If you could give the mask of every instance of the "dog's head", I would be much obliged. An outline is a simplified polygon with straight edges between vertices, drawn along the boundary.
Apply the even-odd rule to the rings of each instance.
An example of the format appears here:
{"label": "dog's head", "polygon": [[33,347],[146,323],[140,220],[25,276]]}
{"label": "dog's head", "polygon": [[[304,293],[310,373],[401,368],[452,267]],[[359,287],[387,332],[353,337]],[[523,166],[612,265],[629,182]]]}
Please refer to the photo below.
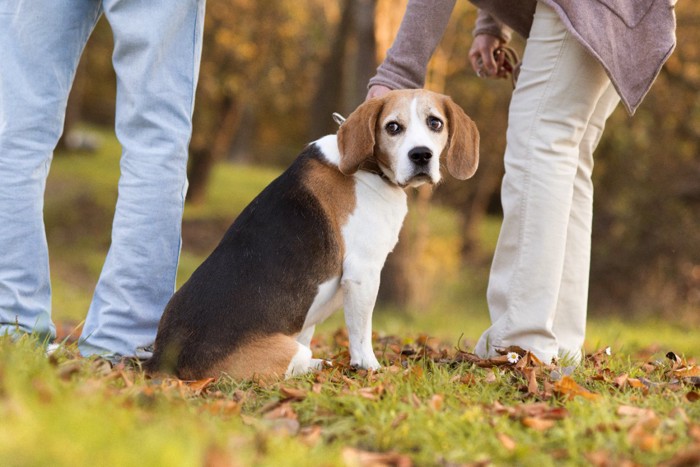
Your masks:
{"label": "dog's head", "polygon": [[477,169],[479,156],[479,134],[475,124],[453,100],[447,96],[424,90],[402,90],[389,92],[383,97],[368,100],[358,107],[341,126],[338,132],[338,146],[340,154],[340,170],[346,174],[353,174],[368,162],[376,163],[389,181],[403,187],[420,185],[424,183],[436,184],[441,180],[440,159],[444,160],[451,175],[461,180],[471,177]]}

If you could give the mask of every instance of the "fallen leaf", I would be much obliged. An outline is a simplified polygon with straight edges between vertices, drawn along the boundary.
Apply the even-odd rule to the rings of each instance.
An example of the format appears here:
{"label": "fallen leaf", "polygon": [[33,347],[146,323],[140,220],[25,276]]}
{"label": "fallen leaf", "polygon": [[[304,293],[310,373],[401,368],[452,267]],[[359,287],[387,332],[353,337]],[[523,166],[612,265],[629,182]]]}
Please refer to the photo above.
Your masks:
{"label": "fallen leaf", "polygon": [[297,415],[289,402],[281,402],[283,403],[278,403],[273,407],[268,410],[264,413],[263,418],[268,419],[275,419],[282,418],[297,419]]}
{"label": "fallen leaf", "polygon": [[694,424],[689,427],[688,431],[689,435],[696,443],[700,443],[700,424]]}
{"label": "fallen leaf", "polygon": [[656,418],[656,413],[651,409],[642,408],[633,406],[623,405],[619,406],[616,413],[621,416],[643,418]]}
{"label": "fallen leaf", "polygon": [[484,380],[485,383],[490,384],[495,383],[497,379],[494,371],[491,369],[487,374]]}
{"label": "fallen leaf", "polygon": [[555,421],[541,418],[531,417],[523,417],[520,422],[526,427],[534,429],[538,431],[545,431],[551,428],[555,425]]}
{"label": "fallen leaf", "polygon": [[527,381],[527,388],[528,394],[535,395],[539,393],[539,388],[537,380],[537,373],[538,373],[536,368],[527,368],[523,370],[523,372]]}
{"label": "fallen leaf", "polygon": [[205,411],[213,415],[223,415],[227,416],[240,414],[241,409],[241,405],[235,401],[231,400],[219,399],[202,405],[200,410]]}
{"label": "fallen leaf", "polygon": [[614,385],[621,389],[623,389],[627,384],[629,377],[627,373],[625,373],[613,378],[613,381]]}
{"label": "fallen leaf", "polygon": [[691,391],[686,394],[686,399],[690,402],[695,402],[699,400],[700,398],[700,393],[693,391]]}
{"label": "fallen leaf", "polygon": [[700,367],[696,366],[692,366],[684,368],[673,370],[673,374],[677,377],[681,378],[700,377]]}
{"label": "fallen leaf", "polygon": [[66,381],[71,379],[73,375],[78,374],[82,365],[80,361],[71,361],[60,366],[57,374],[62,380]]}
{"label": "fallen leaf", "polygon": [[600,395],[592,392],[584,388],[577,383],[569,376],[563,376],[559,381],[555,382],[553,388],[554,392],[565,396],[569,399],[572,399],[577,396],[580,396],[590,400],[596,400],[600,398]]}
{"label": "fallen leaf", "polygon": [[411,467],[413,464],[410,458],[406,455],[392,452],[385,453],[381,453],[365,451],[350,447],[347,447],[342,449],[342,458],[346,465],[350,467]]}
{"label": "fallen leaf", "polygon": [[516,444],[514,440],[509,436],[505,434],[501,433],[497,433],[497,437],[499,441],[502,445],[507,451],[512,451],[516,448]]}
{"label": "fallen leaf", "polygon": [[428,406],[434,411],[439,411],[442,409],[444,401],[444,396],[439,394],[434,394],[428,403]]}
{"label": "fallen leaf", "polygon": [[207,378],[194,381],[189,381],[186,383],[188,388],[197,395],[201,394],[216,380],[213,378]]}
{"label": "fallen leaf", "polygon": [[321,440],[322,436],[322,428],[316,424],[312,426],[304,427],[299,430],[299,437],[302,442],[306,445],[311,447],[316,445]]}
{"label": "fallen leaf", "polygon": [[696,466],[700,465],[700,447],[695,446],[683,451],[677,453],[669,460],[661,464],[662,467],[689,467]]}
{"label": "fallen leaf", "polygon": [[462,384],[469,386],[471,386],[475,385],[477,381],[476,380],[475,376],[472,374],[466,374],[459,377],[458,376],[458,381]]}
{"label": "fallen leaf", "polygon": [[269,419],[267,423],[270,429],[277,434],[293,436],[300,432],[300,425],[299,421],[295,418],[275,418],[273,419]]}
{"label": "fallen leaf", "polygon": [[593,452],[584,454],[586,458],[591,465],[597,467],[608,467],[611,465],[610,460],[612,456],[609,452],[605,451],[597,451]]}
{"label": "fallen leaf", "polygon": [[644,391],[648,390],[648,388],[640,379],[634,378],[628,378],[627,381],[628,385],[633,388],[640,389]]}
{"label": "fallen leaf", "polygon": [[638,423],[629,430],[627,438],[629,443],[644,451],[654,451],[659,449],[660,445],[659,437],[652,432],[649,432],[649,428],[642,423]]}
{"label": "fallen leaf", "polygon": [[391,424],[392,429],[396,429],[402,422],[408,418],[408,413],[406,412],[402,412],[395,417]]}
{"label": "fallen leaf", "polygon": [[307,391],[299,388],[294,388],[284,386],[280,387],[280,392],[286,401],[287,400],[300,401],[305,399],[307,395]]}
{"label": "fallen leaf", "polygon": [[229,454],[219,447],[215,446],[210,446],[205,453],[203,465],[205,467],[231,467],[237,465],[233,460]]}

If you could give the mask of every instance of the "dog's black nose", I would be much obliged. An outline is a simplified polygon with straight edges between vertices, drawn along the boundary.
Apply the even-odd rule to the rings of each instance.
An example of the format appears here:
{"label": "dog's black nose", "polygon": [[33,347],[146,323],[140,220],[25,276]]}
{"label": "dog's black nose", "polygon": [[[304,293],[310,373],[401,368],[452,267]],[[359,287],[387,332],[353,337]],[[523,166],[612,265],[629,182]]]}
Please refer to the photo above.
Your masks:
{"label": "dog's black nose", "polygon": [[429,148],[425,147],[415,147],[409,151],[408,156],[411,161],[417,165],[422,166],[426,165],[432,157],[432,152]]}

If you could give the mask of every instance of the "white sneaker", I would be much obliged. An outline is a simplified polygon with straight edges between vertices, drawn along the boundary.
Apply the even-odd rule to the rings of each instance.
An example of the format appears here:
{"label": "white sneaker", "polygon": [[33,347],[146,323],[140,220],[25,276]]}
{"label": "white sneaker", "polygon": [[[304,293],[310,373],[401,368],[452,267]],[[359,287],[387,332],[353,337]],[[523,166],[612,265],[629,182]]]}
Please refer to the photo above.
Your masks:
{"label": "white sneaker", "polygon": [[56,352],[61,346],[59,343],[51,343],[49,344],[48,344],[45,351],[46,355],[46,356],[50,356]]}

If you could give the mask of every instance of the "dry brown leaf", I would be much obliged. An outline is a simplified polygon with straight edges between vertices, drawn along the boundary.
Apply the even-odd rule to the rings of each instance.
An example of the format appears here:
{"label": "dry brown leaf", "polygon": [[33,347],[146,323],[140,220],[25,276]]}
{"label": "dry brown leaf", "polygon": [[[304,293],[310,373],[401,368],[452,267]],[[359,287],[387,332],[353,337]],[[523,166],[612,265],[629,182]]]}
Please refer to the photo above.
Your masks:
{"label": "dry brown leaf", "polygon": [[133,386],[134,384],[132,380],[129,376],[127,372],[123,370],[119,370],[118,373],[124,382],[126,387],[129,388]]}
{"label": "dry brown leaf", "polygon": [[600,395],[592,392],[584,388],[577,383],[569,376],[563,376],[560,380],[554,383],[553,390],[559,394],[565,396],[569,399],[572,399],[577,396],[580,396],[590,400],[596,400],[600,398]]}
{"label": "dry brown leaf", "polygon": [[431,398],[428,403],[428,406],[434,411],[439,411],[442,409],[444,402],[444,396],[440,394],[434,394]]}
{"label": "dry brown leaf", "polygon": [[414,393],[411,394],[411,399],[410,401],[414,408],[420,408],[422,405],[422,403],[419,397]]}
{"label": "dry brown leaf", "polygon": [[270,410],[268,410],[264,413],[263,418],[268,419],[274,419],[285,418],[292,419],[296,420],[298,418],[296,413],[289,402],[276,403]]}
{"label": "dry brown leaf", "polygon": [[537,376],[538,372],[536,368],[525,368],[523,372],[527,381],[527,388],[528,394],[532,394],[535,395],[539,393],[539,388],[537,380]]}
{"label": "dry brown leaf", "polygon": [[350,467],[410,467],[414,464],[408,456],[402,454],[389,452],[387,453],[380,453],[365,451],[350,447],[347,447],[342,449],[342,458],[346,465]]}
{"label": "dry brown leaf", "polygon": [[280,392],[284,398],[286,400],[301,401],[307,397],[307,391],[299,388],[295,388],[283,386],[280,388]]}
{"label": "dry brown leaf", "polygon": [[71,379],[71,377],[79,372],[82,366],[81,362],[77,360],[73,360],[75,361],[70,361],[60,366],[57,374],[62,380],[66,381]]}
{"label": "dry brown leaf", "polygon": [[200,410],[205,411],[213,415],[225,415],[223,416],[238,415],[241,411],[241,405],[235,401],[231,400],[219,399],[202,405]]}
{"label": "dry brown leaf", "polygon": [[507,435],[502,433],[498,433],[496,436],[503,447],[508,451],[513,451],[516,447],[516,442],[511,437]]}
{"label": "dry brown leaf", "polygon": [[545,431],[551,428],[555,425],[555,421],[541,418],[533,417],[523,417],[520,422],[526,427],[534,429],[538,431]]}
{"label": "dry brown leaf", "polygon": [[456,376],[457,380],[458,381],[462,384],[469,386],[471,386],[475,385],[477,381],[474,375],[472,374],[465,374],[461,376]]}
{"label": "dry brown leaf", "polygon": [[700,465],[700,447],[695,446],[685,450],[677,453],[669,460],[663,463],[661,467],[694,467]]}
{"label": "dry brown leaf", "polygon": [[294,436],[298,434],[300,430],[300,425],[299,421],[295,418],[275,418],[267,420],[267,426],[274,432],[279,435],[283,435]]}
{"label": "dry brown leaf", "polygon": [[299,437],[302,442],[306,445],[311,447],[316,445],[321,440],[322,436],[322,428],[316,424],[312,426],[304,427],[299,430]]}
{"label": "dry brown leaf", "polygon": [[591,465],[595,467],[607,467],[611,466],[611,461],[610,463],[611,455],[608,451],[596,451],[594,452],[584,454],[586,458]]}
{"label": "dry brown leaf", "polygon": [[232,458],[230,454],[229,454],[219,447],[215,446],[210,446],[207,450],[205,454],[203,465],[205,467],[234,467],[238,465]]}
{"label": "dry brown leaf", "polygon": [[689,367],[677,369],[678,370],[673,370],[673,374],[677,377],[681,378],[700,377],[700,367],[696,366],[689,366]]}
{"label": "dry brown leaf", "polygon": [[690,402],[697,402],[699,399],[700,401],[700,393],[693,391],[691,391],[686,394],[686,399]]}
{"label": "dry brown leaf", "polygon": [[646,385],[639,379],[635,378],[628,378],[627,381],[630,387],[638,389],[646,390],[648,389]]}
{"label": "dry brown leaf", "polygon": [[654,451],[659,449],[660,445],[660,438],[654,434],[649,432],[647,427],[645,427],[643,423],[639,423],[630,429],[627,436],[628,442],[633,445],[644,451]]}
{"label": "dry brown leaf", "polygon": [[614,378],[613,381],[614,385],[621,389],[623,389],[627,384],[629,377],[627,373],[624,373]]}
{"label": "dry brown leaf", "polygon": [[488,384],[495,383],[497,379],[497,378],[492,368],[487,374],[485,378],[484,377],[484,382]]}
{"label": "dry brown leaf", "polygon": [[656,416],[655,412],[651,409],[642,408],[638,407],[625,405],[618,406],[618,408],[616,413],[621,416],[642,418],[647,419],[655,418]]}
{"label": "dry brown leaf", "polygon": [[697,443],[700,443],[700,424],[692,424],[688,429],[688,433],[691,438]]}
{"label": "dry brown leaf", "polygon": [[216,380],[213,378],[206,378],[199,380],[186,382],[187,387],[196,395],[200,395]]}
{"label": "dry brown leaf", "polygon": [[391,424],[391,428],[395,429],[404,421],[408,418],[408,413],[406,412],[402,412],[395,417]]}

